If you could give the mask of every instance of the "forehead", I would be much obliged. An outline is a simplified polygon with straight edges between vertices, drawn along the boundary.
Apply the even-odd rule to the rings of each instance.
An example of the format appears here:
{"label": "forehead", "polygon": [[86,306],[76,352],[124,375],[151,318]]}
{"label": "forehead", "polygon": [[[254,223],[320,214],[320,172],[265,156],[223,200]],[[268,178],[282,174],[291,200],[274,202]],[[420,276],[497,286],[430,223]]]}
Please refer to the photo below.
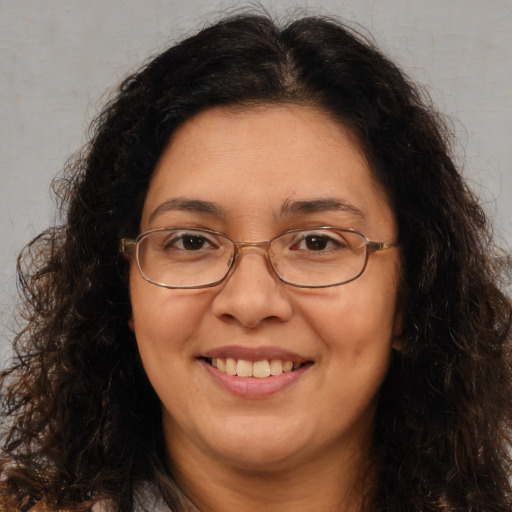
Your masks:
{"label": "forehead", "polygon": [[371,220],[384,216],[391,224],[393,216],[386,196],[374,179],[365,155],[356,137],[345,127],[317,109],[311,107],[292,105],[273,105],[258,108],[234,109],[217,108],[200,113],[183,124],[174,134],[156,166],[145,203],[142,224],[148,224],[155,211],[164,202],[177,204],[192,200],[206,201],[214,205],[218,213],[233,216],[260,214],[263,210],[274,216],[307,213],[310,204],[340,204],[341,209]]}

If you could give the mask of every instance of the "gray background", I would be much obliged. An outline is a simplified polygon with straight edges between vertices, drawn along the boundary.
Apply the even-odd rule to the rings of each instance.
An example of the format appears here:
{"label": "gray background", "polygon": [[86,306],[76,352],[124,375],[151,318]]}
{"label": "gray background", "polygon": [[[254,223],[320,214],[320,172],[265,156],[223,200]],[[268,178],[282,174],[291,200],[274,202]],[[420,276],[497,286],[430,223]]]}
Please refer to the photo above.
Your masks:
{"label": "gray background", "polygon": [[[86,142],[86,126],[118,82],[150,55],[164,48],[171,42],[244,3],[193,0],[0,0],[0,236],[0,362],[7,357],[13,323],[11,316],[16,294],[15,261],[18,252],[28,240],[55,221],[54,205],[49,192],[50,181],[62,168],[67,157]],[[427,87],[436,105],[451,118],[458,137],[457,153],[466,174],[494,220],[499,242],[504,247],[512,244],[512,0],[335,0],[319,2],[264,0],[260,3],[272,13],[285,16],[302,7],[314,13],[334,14],[367,28],[385,51],[398,61],[408,74]]]}

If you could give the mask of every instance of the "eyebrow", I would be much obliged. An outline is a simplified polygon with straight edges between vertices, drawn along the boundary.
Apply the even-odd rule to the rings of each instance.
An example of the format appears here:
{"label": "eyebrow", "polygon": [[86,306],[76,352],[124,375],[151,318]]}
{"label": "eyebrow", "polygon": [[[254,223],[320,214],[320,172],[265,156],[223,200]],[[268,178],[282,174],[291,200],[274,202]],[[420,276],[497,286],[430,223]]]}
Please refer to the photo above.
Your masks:
{"label": "eyebrow", "polygon": [[[364,221],[365,215],[363,211],[347,202],[342,200],[330,198],[328,199],[296,200],[298,201],[287,200],[283,203],[280,213],[282,217],[304,214],[331,211],[341,211],[350,213]],[[204,213],[220,218],[227,217],[224,211],[218,204],[214,202],[196,199],[170,198],[159,205],[149,216],[149,223],[156,217],[168,211],[188,211]]]}
{"label": "eyebrow", "polygon": [[296,214],[304,214],[331,211],[341,211],[350,213],[363,220],[365,219],[365,215],[362,210],[345,201],[332,198],[325,199],[301,200],[296,201],[286,200],[281,209],[281,216],[288,216]]}
{"label": "eyebrow", "polygon": [[179,210],[184,211],[190,211],[204,213],[217,217],[224,218],[225,214],[223,210],[220,206],[213,202],[196,199],[171,198],[160,204],[149,216],[149,221],[152,221],[156,217],[166,212]]}

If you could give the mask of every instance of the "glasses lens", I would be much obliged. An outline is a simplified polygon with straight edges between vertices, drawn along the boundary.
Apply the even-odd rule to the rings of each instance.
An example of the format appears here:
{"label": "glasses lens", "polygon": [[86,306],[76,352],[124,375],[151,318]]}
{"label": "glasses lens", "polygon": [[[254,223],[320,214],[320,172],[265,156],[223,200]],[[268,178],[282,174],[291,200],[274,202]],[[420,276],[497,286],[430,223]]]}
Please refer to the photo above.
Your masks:
{"label": "glasses lens", "polygon": [[366,262],[366,240],[364,236],[356,232],[326,228],[316,228],[308,230],[303,230],[286,233],[273,240],[270,249],[272,263],[279,276],[285,281],[291,284],[306,286],[317,287],[339,284],[352,280],[359,276],[364,269]]}
{"label": "glasses lens", "polygon": [[154,231],[145,235],[138,243],[138,259],[141,272],[146,279],[156,284],[172,287],[197,287],[209,285],[223,279],[228,271],[234,252],[234,245],[226,236],[212,232],[193,229],[180,228]]}

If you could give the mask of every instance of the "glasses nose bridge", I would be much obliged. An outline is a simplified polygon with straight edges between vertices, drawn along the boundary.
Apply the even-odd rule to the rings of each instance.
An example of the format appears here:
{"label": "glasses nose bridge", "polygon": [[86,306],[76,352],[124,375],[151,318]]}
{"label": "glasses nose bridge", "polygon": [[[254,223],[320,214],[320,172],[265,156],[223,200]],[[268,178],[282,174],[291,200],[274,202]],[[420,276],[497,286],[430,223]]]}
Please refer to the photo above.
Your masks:
{"label": "glasses nose bridge", "polygon": [[233,268],[238,260],[242,250],[247,249],[259,249],[264,252],[264,256],[266,263],[272,271],[276,272],[272,259],[270,251],[272,240],[267,241],[253,242],[247,242],[241,241],[237,242],[233,242],[234,248],[234,254],[232,259],[232,263],[231,267]]}
{"label": "glasses nose bridge", "polygon": [[239,248],[250,247],[264,247],[268,248],[270,245],[271,241],[269,239],[268,241],[252,242],[247,242],[241,241],[232,243]]}
{"label": "glasses nose bridge", "polygon": [[273,263],[271,254],[270,250],[272,239],[267,241],[253,242],[246,242],[242,241],[236,242],[233,241],[234,253],[232,258],[230,272],[233,272],[233,270],[237,265],[239,261],[239,256],[241,255],[241,251],[245,249],[259,249],[263,251],[263,255],[268,269],[271,273],[277,273]]}
{"label": "glasses nose bridge", "polygon": [[269,250],[271,244],[271,240],[267,241],[253,242],[242,242],[244,241],[237,242],[233,242],[235,249],[235,255],[238,255],[242,249],[259,248],[263,250],[268,258],[270,257]]}

